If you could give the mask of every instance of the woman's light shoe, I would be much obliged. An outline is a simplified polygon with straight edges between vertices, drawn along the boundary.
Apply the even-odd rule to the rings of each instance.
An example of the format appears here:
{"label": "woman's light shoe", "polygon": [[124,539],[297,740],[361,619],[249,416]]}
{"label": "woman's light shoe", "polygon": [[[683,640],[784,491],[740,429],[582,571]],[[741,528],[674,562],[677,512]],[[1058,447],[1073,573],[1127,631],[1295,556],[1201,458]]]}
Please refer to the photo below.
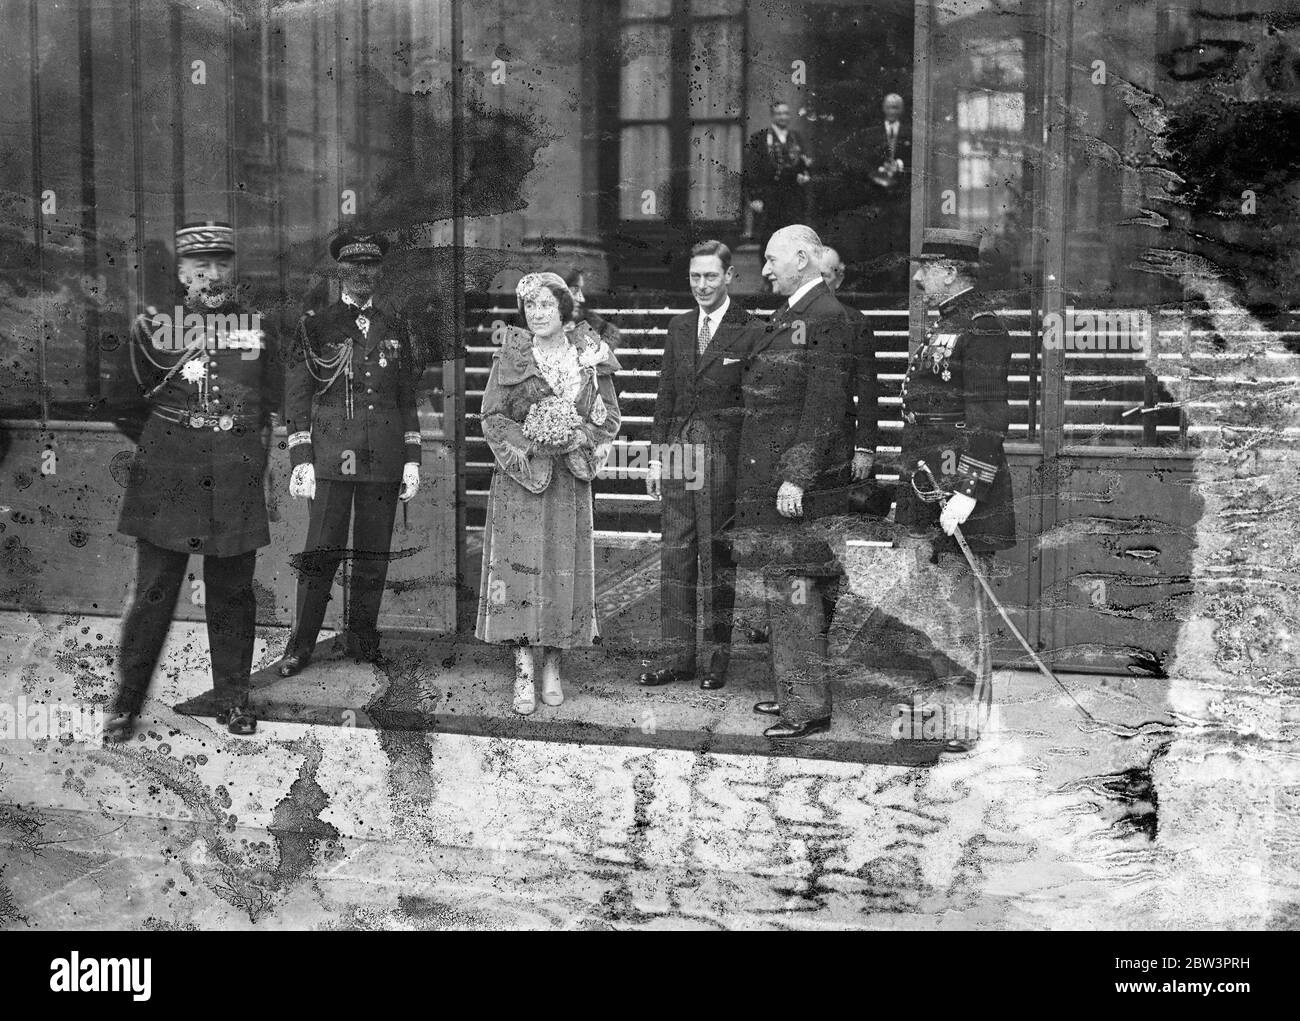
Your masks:
{"label": "woman's light shoe", "polygon": [[515,659],[516,669],[513,706],[514,711],[521,715],[530,715],[536,710],[533,654],[531,648],[523,647],[515,649]]}
{"label": "woman's light shoe", "polygon": [[565,701],[561,685],[560,668],[560,654],[558,650],[548,650],[544,658],[542,676],[543,684],[542,699],[545,704],[552,707],[561,705]]}

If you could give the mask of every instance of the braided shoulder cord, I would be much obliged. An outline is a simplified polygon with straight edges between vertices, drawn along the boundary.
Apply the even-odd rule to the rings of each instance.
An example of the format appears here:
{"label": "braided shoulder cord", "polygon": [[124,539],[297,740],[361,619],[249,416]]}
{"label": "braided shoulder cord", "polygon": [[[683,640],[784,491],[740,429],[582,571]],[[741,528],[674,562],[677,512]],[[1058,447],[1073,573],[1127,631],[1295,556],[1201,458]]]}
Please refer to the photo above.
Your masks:
{"label": "braided shoulder cord", "polygon": [[147,336],[142,325],[143,315],[137,319],[136,326],[140,334],[130,346],[132,369],[139,381],[139,372],[136,363],[136,348],[142,348],[147,359],[155,368],[166,372],[162,380],[145,394],[145,399],[152,399],[172,378],[184,365],[206,351],[207,334],[198,337],[187,347],[185,353],[173,364],[169,366],[155,359],[148,349],[148,344],[144,342]]}
{"label": "braided shoulder cord", "polygon": [[[352,377],[351,359],[353,348],[353,340],[349,337],[337,354],[327,359],[317,357],[312,348],[306,332],[305,320],[300,326],[305,364],[312,377],[318,382],[324,384],[315,392],[318,397],[330,389],[340,376],[345,374],[349,382]],[[348,418],[353,416],[353,405],[352,388],[348,385],[345,392],[345,400]],[[318,364],[322,370],[319,374],[316,368]]]}

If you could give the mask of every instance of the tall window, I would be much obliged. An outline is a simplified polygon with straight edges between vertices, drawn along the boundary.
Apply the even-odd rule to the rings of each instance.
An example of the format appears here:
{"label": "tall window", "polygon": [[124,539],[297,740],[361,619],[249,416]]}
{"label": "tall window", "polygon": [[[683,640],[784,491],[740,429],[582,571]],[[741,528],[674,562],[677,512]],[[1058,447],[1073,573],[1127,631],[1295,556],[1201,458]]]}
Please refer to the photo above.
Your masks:
{"label": "tall window", "polygon": [[1009,38],[1001,40],[977,40],[968,53],[969,71],[981,87],[958,89],[956,97],[958,169],[957,212],[961,225],[968,229],[980,229],[1013,216],[1019,204],[1024,156],[1025,109],[1023,39]]}
{"label": "tall window", "polygon": [[740,215],[738,172],[742,156],[742,112],[744,88],[744,0],[621,0],[620,41],[624,60],[619,83],[619,217],[629,221],[695,218],[714,221],[735,221]]}
{"label": "tall window", "polygon": [[1022,136],[1025,119],[1024,92],[1005,92],[980,89],[959,91],[957,99],[958,145],[958,216],[963,228],[977,229],[1002,220],[1018,205],[1022,167]]}

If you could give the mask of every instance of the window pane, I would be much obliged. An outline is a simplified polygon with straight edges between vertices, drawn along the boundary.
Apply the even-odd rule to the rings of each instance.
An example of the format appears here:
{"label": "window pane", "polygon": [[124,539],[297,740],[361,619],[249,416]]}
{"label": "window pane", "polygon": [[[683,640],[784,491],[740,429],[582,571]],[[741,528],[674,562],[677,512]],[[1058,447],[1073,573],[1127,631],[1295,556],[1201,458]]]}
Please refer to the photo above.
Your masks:
{"label": "window pane", "polygon": [[623,119],[667,119],[670,114],[671,86],[670,49],[671,29],[665,25],[646,25],[629,29],[624,34],[624,52],[630,56],[621,73],[620,112]]}
{"label": "window pane", "polygon": [[[1026,168],[1030,165],[1032,134],[1026,102],[1026,34],[1033,38],[1032,8],[1026,6],[1019,19],[1007,14],[1018,4],[996,4],[983,0],[958,5],[934,4],[936,21],[933,105],[928,123],[931,131],[927,223],[976,230],[994,237],[1007,263],[988,284],[1005,288],[1025,279],[1030,252],[1032,208],[1026,204]],[[1022,34],[1008,33],[1019,26]]]}
{"label": "window pane", "polygon": [[668,127],[657,125],[633,125],[622,128],[620,143],[620,218],[631,220],[648,220],[657,218],[665,211],[666,191],[670,162]]}
{"label": "window pane", "polygon": [[1023,93],[976,90],[959,90],[957,96],[958,165],[957,213],[960,227],[979,230],[991,223],[1004,223],[1016,213],[1022,188],[1025,112]]}
{"label": "window pane", "polygon": [[740,216],[739,183],[738,171],[741,164],[742,135],[739,125],[697,125],[692,128],[689,155],[690,184],[689,213],[693,216],[711,220],[731,220]]}
{"label": "window pane", "polygon": [[691,13],[696,16],[713,15],[736,15],[742,13],[744,0],[691,0]]}
{"label": "window pane", "polygon": [[[1066,318],[1058,335],[1064,354],[1064,439],[1073,445],[1177,448],[1184,443],[1185,409],[1176,405],[1190,396],[1182,377],[1185,370],[1180,355],[1186,327],[1192,347],[1214,333],[1210,322],[1183,322],[1173,312],[1145,311],[1164,302],[1172,307],[1183,298],[1182,288],[1157,274],[1134,271],[1148,247],[1183,247],[1182,237],[1171,245],[1168,232],[1141,212],[1163,209],[1165,182],[1149,168],[1164,161],[1155,157],[1143,126],[1113,89],[1096,87],[1089,61],[1071,69],[1074,115],[1087,132],[1069,145],[1066,201],[1065,270]],[[1103,39],[1125,40],[1122,50],[1107,55],[1107,63],[1142,73],[1135,85],[1174,100],[1177,88],[1162,80],[1155,53],[1197,52],[1188,14],[1171,7],[1166,18],[1148,4],[1101,11],[1086,5],[1074,10],[1075,46],[1083,53]],[[1191,402],[1192,417],[1209,418],[1208,404]],[[1230,27],[1211,21],[1213,38],[1222,38]],[[1197,445],[1200,433],[1186,435],[1188,445]],[[1187,67],[1173,66],[1174,75],[1187,73]]]}
{"label": "window pane", "polygon": [[741,47],[742,27],[733,22],[704,22],[693,28],[689,94],[691,119],[738,118],[741,112],[742,51]]}
{"label": "window pane", "polygon": [[671,16],[672,0],[622,0],[622,16],[628,20]]}

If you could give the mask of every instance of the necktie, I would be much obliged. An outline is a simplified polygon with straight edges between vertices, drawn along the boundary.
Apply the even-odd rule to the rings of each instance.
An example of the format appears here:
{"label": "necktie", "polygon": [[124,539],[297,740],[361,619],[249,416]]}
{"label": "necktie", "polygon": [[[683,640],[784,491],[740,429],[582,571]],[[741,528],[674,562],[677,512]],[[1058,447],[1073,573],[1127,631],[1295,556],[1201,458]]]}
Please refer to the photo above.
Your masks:
{"label": "necktie", "polygon": [[896,136],[895,134],[897,125],[890,121],[887,125],[887,132],[889,147],[890,157],[894,159],[896,150]]}
{"label": "necktie", "polygon": [[700,328],[698,336],[698,349],[700,356],[704,353],[711,339],[710,324],[710,318],[706,315],[702,315]]}

